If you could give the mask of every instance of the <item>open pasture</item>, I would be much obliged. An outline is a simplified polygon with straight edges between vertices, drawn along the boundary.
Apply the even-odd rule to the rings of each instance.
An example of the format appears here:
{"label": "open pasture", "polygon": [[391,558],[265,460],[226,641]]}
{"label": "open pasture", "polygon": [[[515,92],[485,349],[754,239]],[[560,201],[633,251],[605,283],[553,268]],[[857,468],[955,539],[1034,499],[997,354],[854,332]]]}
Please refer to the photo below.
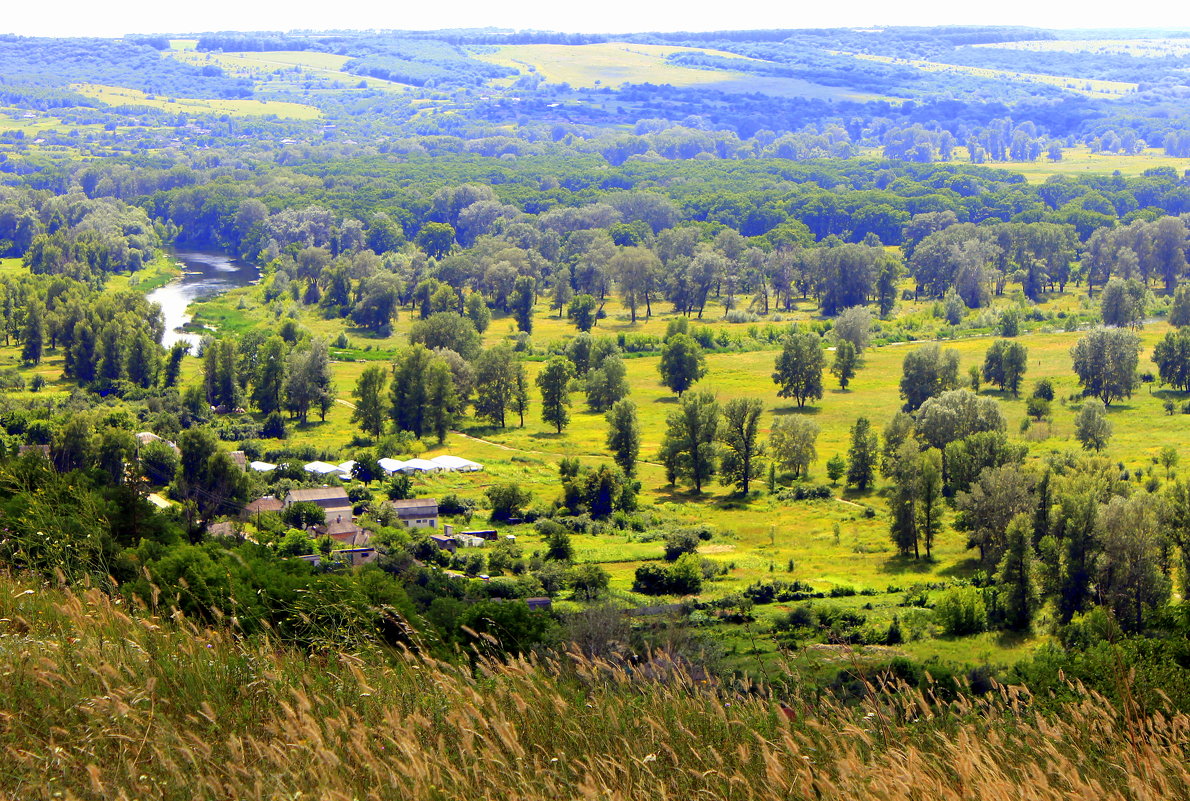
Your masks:
{"label": "open pasture", "polygon": [[75,84],[72,88],[84,95],[101,101],[112,106],[143,106],[181,113],[209,114],[251,117],[256,116],[272,116],[302,120],[312,120],[320,117],[321,113],[316,107],[284,101],[245,99],[222,99],[178,98],[150,95],[136,89],[96,84]]}

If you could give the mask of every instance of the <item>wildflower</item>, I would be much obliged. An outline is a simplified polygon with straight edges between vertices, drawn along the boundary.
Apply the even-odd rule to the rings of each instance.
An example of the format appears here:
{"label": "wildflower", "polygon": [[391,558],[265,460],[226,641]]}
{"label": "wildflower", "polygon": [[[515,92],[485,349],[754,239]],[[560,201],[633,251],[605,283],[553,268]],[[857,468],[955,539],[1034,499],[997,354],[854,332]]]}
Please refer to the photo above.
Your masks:
{"label": "wildflower", "polygon": [[654,762],[657,760],[657,756],[655,753],[651,753],[643,758],[642,762],[647,763]]}

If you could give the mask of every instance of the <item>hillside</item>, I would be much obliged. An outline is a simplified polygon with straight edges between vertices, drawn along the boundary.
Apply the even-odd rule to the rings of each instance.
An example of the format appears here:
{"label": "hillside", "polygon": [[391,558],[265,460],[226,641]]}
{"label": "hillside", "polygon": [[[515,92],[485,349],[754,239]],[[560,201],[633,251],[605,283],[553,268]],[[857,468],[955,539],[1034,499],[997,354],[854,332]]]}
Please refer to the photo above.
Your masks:
{"label": "hillside", "polygon": [[637,667],[564,656],[547,662],[480,660],[473,669],[396,653],[323,651],[309,655],[174,619],[146,618],[94,592],[65,592],[0,576],[0,651],[6,665],[0,698],[0,789],[15,797],[97,799],[144,797],[167,799],[273,798],[306,795],[321,798],[410,798],[515,797],[532,800],[582,797],[768,799],[1028,798],[1043,801],[1093,796],[1098,799],[1178,798],[1190,792],[1183,732],[1190,722],[1183,713],[1144,718],[1128,707],[1119,710],[1094,695],[1041,712],[1020,688],[997,687],[984,694],[940,698],[867,677],[885,690],[846,706],[796,691],[782,701],[696,680],[657,660]]}

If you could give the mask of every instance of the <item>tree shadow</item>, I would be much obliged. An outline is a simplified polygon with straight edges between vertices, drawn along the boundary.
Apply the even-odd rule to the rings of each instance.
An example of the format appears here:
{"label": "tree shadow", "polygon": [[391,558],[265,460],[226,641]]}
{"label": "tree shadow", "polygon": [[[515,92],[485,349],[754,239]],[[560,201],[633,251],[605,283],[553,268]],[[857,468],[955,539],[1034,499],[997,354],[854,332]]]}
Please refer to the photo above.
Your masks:
{"label": "tree shadow", "polygon": [[566,436],[562,433],[543,431],[539,431],[529,435],[530,439],[540,440],[555,441],[562,439]]}
{"label": "tree shadow", "polygon": [[957,562],[940,571],[937,575],[949,578],[968,578],[977,572],[984,569],[978,557],[968,557]]}
{"label": "tree shadow", "polygon": [[896,554],[885,559],[882,568],[882,572],[898,575],[913,574],[922,574],[929,573],[935,565],[935,560],[923,557],[919,559],[915,559],[911,556]]}
{"label": "tree shadow", "polygon": [[800,407],[794,405],[774,408],[773,415],[806,415],[811,416],[821,414],[821,409],[817,406],[808,406]]}
{"label": "tree shadow", "polygon": [[700,495],[696,495],[692,489],[686,490],[680,487],[667,485],[655,491],[657,500],[661,502],[680,503],[704,502],[709,500],[713,501],[715,499],[705,491]]}
{"label": "tree shadow", "polygon": [[654,399],[654,403],[667,404],[671,404],[676,405],[679,401],[678,397],[671,395],[667,395],[669,396],[664,396]]}

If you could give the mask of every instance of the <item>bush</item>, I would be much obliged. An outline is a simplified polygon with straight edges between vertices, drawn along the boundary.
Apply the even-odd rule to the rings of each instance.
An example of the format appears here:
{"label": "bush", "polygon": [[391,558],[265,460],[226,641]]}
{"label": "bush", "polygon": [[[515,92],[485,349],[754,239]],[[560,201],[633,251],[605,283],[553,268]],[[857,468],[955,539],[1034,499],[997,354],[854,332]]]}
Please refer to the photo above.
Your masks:
{"label": "bush", "polygon": [[778,493],[778,499],[784,501],[796,501],[820,499],[830,499],[833,493],[829,485],[800,483]]}
{"label": "bush", "polygon": [[679,529],[667,532],[664,536],[665,548],[665,557],[667,561],[673,562],[679,559],[682,555],[695,552],[700,542],[700,538],[697,532],[689,529]]}
{"label": "bush", "polygon": [[935,612],[946,634],[957,636],[978,633],[986,630],[988,621],[986,605],[981,590],[969,586],[951,588],[945,591],[935,605]]}
{"label": "bush", "polygon": [[636,570],[633,591],[648,595],[672,594],[677,595],[698,594],[702,589],[703,574],[701,560],[696,555],[688,553],[682,556],[672,565],[645,564]]}
{"label": "bush", "polygon": [[[439,503],[439,514],[443,516],[466,516],[469,518],[475,507],[475,501],[469,498],[462,498],[453,492],[442,497]],[[401,476],[407,480],[408,476]]]}

